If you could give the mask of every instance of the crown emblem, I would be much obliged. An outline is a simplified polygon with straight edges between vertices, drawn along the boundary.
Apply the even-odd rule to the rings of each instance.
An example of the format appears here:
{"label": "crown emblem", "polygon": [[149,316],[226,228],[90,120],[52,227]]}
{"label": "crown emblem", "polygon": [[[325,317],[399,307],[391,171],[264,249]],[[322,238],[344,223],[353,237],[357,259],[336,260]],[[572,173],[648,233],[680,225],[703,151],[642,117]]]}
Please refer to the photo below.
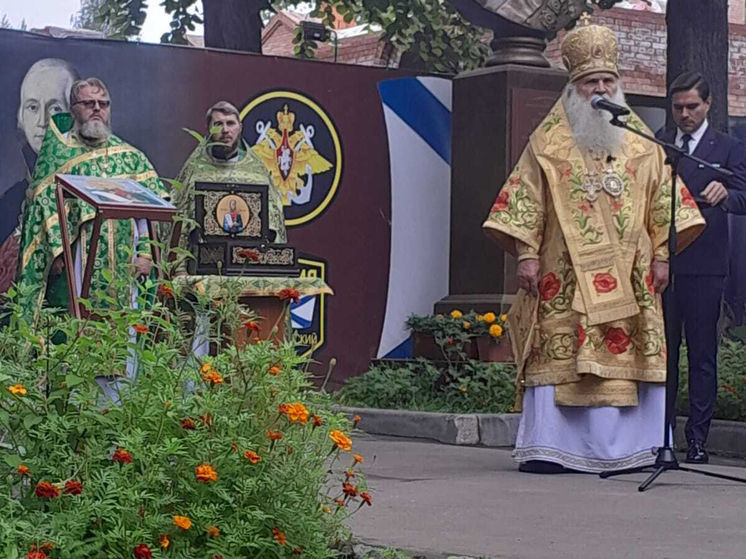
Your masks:
{"label": "crown emblem", "polygon": [[282,112],[278,112],[276,115],[278,124],[278,129],[282,132],[292,132],[296,118],[295,114],[289,112],[288,105],[285,105]]}
{"label": "crown emblem", "polygon": [[566,35],[561,47],[563,63],[569,72],[571,82],[596,72],[608,72],[618,76],[617,62],[618,54],[617,39],[613,31],[606,27],[591,23],[591,18],[585,13],[580,19],[578,25]]}

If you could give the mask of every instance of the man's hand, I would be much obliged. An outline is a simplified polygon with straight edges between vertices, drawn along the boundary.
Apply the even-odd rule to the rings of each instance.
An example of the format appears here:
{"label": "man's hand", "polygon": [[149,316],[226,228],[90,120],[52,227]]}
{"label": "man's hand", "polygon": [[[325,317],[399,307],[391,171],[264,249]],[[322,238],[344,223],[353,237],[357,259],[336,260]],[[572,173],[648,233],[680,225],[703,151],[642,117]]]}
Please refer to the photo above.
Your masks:
{"label": "man's hand", "polygon": [[652,264],[653,288],[656,294],[660,294],[667,288],[669,280],[669,263],[656,260],[654,260]]}
{"label": "man's hand", "polygon": [[539,278],[539,270],[540,268],[538,259],[526,259],[518,263],[517,272],[519,287],[523,289],[531,295],[534,296],[538,296]]}
{"label": "man's hand", "polygon": [[141,257],[137,257],[134,261],[134,265],[137,276],[148,276],[152,268],[152,263],[150,259],[145,258]]}
{"label": "man's hand", "polygon": [[702,196],[709,205],[715,206],[726,200],[727,200],[729,193],[723,184],[717,181],[712,181],[702,193]]}

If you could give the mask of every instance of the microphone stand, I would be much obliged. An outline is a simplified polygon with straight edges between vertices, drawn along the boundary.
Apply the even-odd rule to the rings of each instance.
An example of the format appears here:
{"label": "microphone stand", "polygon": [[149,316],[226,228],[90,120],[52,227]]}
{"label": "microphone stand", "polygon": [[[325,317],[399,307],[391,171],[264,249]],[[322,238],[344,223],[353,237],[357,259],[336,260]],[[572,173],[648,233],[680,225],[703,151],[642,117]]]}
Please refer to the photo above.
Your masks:
{"label": "microphone stand", "polygon": [[[653,473],[638,487],[638,491],[643,492],[664,472],[672,470],[686,471],[720,479],[746,483],[746,479],[680,466],[673,450],[671,442],[672,429],[675,413],[675,398],[673,382],[674,362],[673,351],[669,350],[667,354],[667,373],[663,446],[652,451],[656,458],[654,465],[601,473],[600,478],[605,479],[613,476],[643,472],[653,467]],[[614,113],[610,124],[624,129],[663,147],[667,154],[666,164],[671,167],[672,173],[671,208],[668,243],[669,255],[669,296],[673,296],[675,289],[675,277],[673,272],[677,246],[676,213],[678,165],[682,157],[693,161],[716,172],[724,177],[741,179],[730,170],[712,164],[694,156],[673,144],[658,139],[635,129],[620,119],[621,114]],[[667,332],[670,327],[671,304],[664,305],[664,322]],[[675,376],[678,380],[678,370]]]}

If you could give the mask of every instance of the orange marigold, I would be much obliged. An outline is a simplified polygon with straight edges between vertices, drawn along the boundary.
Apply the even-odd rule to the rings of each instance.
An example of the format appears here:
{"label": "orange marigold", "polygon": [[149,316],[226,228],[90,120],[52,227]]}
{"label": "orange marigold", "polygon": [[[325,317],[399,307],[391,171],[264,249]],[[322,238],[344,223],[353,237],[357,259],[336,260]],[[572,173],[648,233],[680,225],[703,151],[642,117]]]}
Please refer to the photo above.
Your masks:
{"label": "orange marigold", "polygon": [[364,458],[359,454],[354,454],[353,457],[354,464],[360,463],[361,465],[364,461]]}
{"label": "orange marigold", "polygon": [[160,534],[159,539],[159,543],[161,548],[166,549],[170,546],[170,541],[167,534]]}
{"label": "orange marigold", "polygon": [[352,484],[346,482],[342,484],[342,489],[344,494],[350,497],[356,497],[358,494],[358,490],[357,486],[353,486]]}
{"label": "orange marigold", "polygon": [[244,326],[247,330],[256,332],[260,332],[261,329],[259,324],[257,322],[253,321],[246,321],[245,323],[244,321]]}
{"label": "orange marigold", "polygon": [[206,531],[209,536],[213,537],[217,537],[220,535],[220,531],[217,527],[213,526],[210,527],[206,529]]}
{"label": "orange marigold", "polygon": [[65,494],[72,495],[80,495],[83,491],[83,487],[82,483],[76,480],[68,480],[65,485]]}
{"label": "orange marigold", "polygon": [[204,425],[209,427],[213,422],[213,418],[211,414],[207,413],[206,413],[199,417],[200,420]]}
{"label": "orange marigold", "polygon": [[262,459],[260,455],[259,455],[255,452],[251,450],[246,450],[244,454],[244,457],[248,460],[249,460],[251,464],[258,464]]}
{"label": "orange marigold", "polygon": [[191,418],[185,418],[181,420],[181,427],[186,430],[193,430],[197,427],[196,426],[194,422]]}
{"label": "orange marigold", "polygon": [[353,418],[353,427],[355,427],[360,423],[362,419],[360,415],[355,415]]}
{"label": "orange marigold", "polygon": [[19,466],[16,473],[22,476],[30,477],[31,473],[31,471],[29,467],[23,464]]}
{"label": "orange marigold", "polygon": [[273,376],[275,376],[279,375],[282,371],[280,367],[276,365],[274,365],[269,368],[268,373]]}
{"label": "orange marigold", "polygon": [[46,481],[42,481],[38,483],[35,489],[35,493],[37,497],[42,498],[50,498],[48,499],[58,498],[60,495],[60,489],[55,485]]}
{"label": "orange marigold", "polygon": [[302,424],[307,424],[309,413],[307,407],[299,402],[289,404],[282,404],[280,407],[280,413],[285,414],[290,422],[298,422]]}
{"label": "orange marigold", "polygon": [[173,523],[179,528],[183,530],[189,530],[192,525],[192,521],[187,517],[177,515],[173,517]]}
{"label": "orange marigold", "polygon": [[334,500],[334,503],[337,504],[338,507],[345,507],[346,505],[345,501],[343,499],[339,498]]}
{"label": "orange marigold", "polygon": [[112,460],[121,464],[130,463],[132,462],[132,457],[129,452],[123,449],[117,449],[112,456]]}
{"label": "orange marigold", "polygon": [[222,376],[210,366],[207,364],[208,368],[206,369],[204,364],[200,372],[200,374],[203,380],[213,385],[221,384],[225,381]]}
{"label": "orange marigold", "polygon": [[352,449],[352,440],[348,437],[342,432],[338,430],[334,430],[329,435],[330,439],[334,442],[336,447],[348,452]]}
{"label": "orange marigold", "polygon": [[148,327],[142,324],[137,324],[133,326],[133,329],[139,334],[144,334],[149,332],[149,331]]}
{"label": "orange marigold", "polygon": [[216,471],[211,465],[205,463],[200,465],[195,468],[195,475],[198,482],[207,483],[212,482],[216,482],[218,478],[218,475]]}
{"label": "orange marigold", "polygon": [[283,546],[286,544],[287,540],[285,533],[280,530],[278,530],[280,529],[276,527],[272,529],[272,534],[278,544]]}
{"label": "orange marigold", "polygon": [[174,296],[174,292],[172,288],[168,285],[164,284],[160,284],[158,288],[158,294],[164,297],[172,297]]}
{"label": "orange marigold", "polygon": [[283,438],[283,434],[279,431],[267,430],[266,434],[269,439],[275,441],[281,440]]}
{"label": "orange marigold", "polygon": [[300,294],[297,290],[286,288],[279,293],[278,298],[281,300],[287,300],[292,301],[297,304],[300,298]]}
{"label": "orange marigold", "polygon": [[49,559],[47,555],[44,552],[40,551],[31,551],[28,555],[27,553],[26,559]]}
{"label": "orange marigold", "polygon": [[312,421],[315,428],[317,427],[321,427],[323,423],[321,417],[317,415],[313,415],[315,416],[312,416]]}
{"label": "orange marigold", "polygon": [[19,395],[23,396],[27,394],[27,391],[25,387],[21,384],[14,384],[8,388],[9,392],[14,395]]}
{"label": "orange marigold", "polygon": [[363,502],[369,506],[372,506],[372,499],[370,494],[366,492],[362,492],[361,491],[360,496]]}

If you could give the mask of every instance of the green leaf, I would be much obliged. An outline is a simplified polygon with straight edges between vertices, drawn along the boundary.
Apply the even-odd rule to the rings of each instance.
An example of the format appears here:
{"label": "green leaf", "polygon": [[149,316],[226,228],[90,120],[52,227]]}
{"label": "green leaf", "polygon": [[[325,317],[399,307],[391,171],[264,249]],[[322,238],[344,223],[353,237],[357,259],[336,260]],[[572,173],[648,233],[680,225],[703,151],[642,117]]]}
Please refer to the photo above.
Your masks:
{"label": "green leaf", "polygon": [[23,422],[24,427],[28,430],[32,429],[36,425],[43,422],[43,417],[30,413],[24,417]]}
{"label": "green leaf", "polygon": [[5,462],[12,468],[16,469],[23,463],[22,458],[16,455],[5,455],[4,458]]}
{"label": "green leaf", "polygon": [[66,377],[66,386],[69,388],[73,388],[85,382],[85,379],[80,377],[73,374],[68,374]]}

